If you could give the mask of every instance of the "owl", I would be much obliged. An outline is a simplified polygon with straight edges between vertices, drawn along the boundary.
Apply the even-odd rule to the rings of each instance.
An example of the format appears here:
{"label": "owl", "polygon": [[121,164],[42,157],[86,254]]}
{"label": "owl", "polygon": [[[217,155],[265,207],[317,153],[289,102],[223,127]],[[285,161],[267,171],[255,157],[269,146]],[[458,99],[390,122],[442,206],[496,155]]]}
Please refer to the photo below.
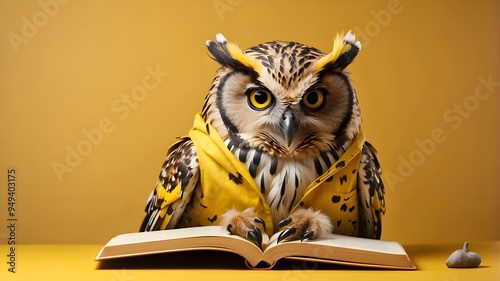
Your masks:
{"label": "owl", "polygon": [[366,141],[361,125],[360,109],[355,89],[346,70],[361,49],[361,44],[350,31],[345,36],[337,34],[330,54],[296,42],[276,41],[260,44],[243,51],[235,43],[229,43],[222,34],[216,34],[216,41],[206,41],[209,53],[220,65],[205,100],[201,112],[196,115],[192,127],[187,136],[180,138],[169,148],[156,185],[148,198],[145,217],[139,230],[148,231],[207,225],[220,225],[232,235],[239,235],[261,247],[263,232],[271,235],[279,231],[278,242],[324,238],[332,233],[376,239],[381,237],[381,217],[385,212],[384,187],[381,177],[381,170],[374,147]]}

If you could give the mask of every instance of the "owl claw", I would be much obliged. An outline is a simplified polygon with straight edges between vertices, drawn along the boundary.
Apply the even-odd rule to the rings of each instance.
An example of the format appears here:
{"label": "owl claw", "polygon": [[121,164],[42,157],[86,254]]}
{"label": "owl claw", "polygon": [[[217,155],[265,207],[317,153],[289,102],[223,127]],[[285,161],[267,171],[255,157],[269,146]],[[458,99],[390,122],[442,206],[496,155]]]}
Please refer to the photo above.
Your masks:
{"label": "owl claw", "polygon": [[280,229],[286,226],[288,227],[280,234],[277,241],[279,243],[284,240],[298,240],[302,241],[326,237],[331,233],[332,233],[333,227],[328,217],[320,212],[309,209],[298,209],[288,217],[280,221],[277,227]]}
{"label": "owl claw", "polygon": [[259,217],[255,217],[254,220],[254,222],[259,223],[262,225],[264,230],[266,229],[266,225],[264,220],[263,219]]}
{"label": "owl claw", "polygon": [[262,234],[260,230],[260,228],[255,225],[253,227],[254,230],[253,231],[249,231],[247,234],[248,239],[252,241],[262,250]]}
{"label": "owl claw", "polygon": [[278,223],[277,229],[279,229],[291,223],[292,221],[293,220],[289,217],[286,218],[282,220]]}
{"label": "owl claw", "polygon": [[308,231],[303,235],[301,237],[301,242],[303,242],[303,240],[306,240],[311,238],[314,237],[314,233],[315,235],[314,231],[310,230]]}
{"label": "owl claw", "polygon": [[262,250],[262,244],[263,240],[262,231],[260,227],[261,224],[264,230],[265,230],[266,225],[264,220],[256,215],[252,209],[247,209],[242,212],[231,209],[226,212],[223,216],[223,220],[221,223],[226,230],[232,235],[236,235],[248,240],[255,244]]}
{"label": "owl claw", "polygon": [[277,244],[278,243],[279,243],[283,240],[289,237],[294,235],[296,233],[297,229],[293,227],[291,227],[286,229],[278,236]]}

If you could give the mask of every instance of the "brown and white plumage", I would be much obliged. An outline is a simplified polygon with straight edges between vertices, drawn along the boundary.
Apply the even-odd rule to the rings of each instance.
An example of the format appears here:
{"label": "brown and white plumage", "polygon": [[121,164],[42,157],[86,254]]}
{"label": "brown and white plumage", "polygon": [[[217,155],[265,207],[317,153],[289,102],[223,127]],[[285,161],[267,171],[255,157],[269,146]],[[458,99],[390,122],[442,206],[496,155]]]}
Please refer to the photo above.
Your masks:
{"label": "brown and white plumage", "polygon": [[[187,205],[191,198],[191,195],[198,181],[199,173],[199,167],[195,150],[193,143],[189,138],[180,138],[177,143],[172,146],[162,167],[157,185],[148,198],[146,209],[148,213],[141,226],[141,231],[150,231],[171,228],[175,227]],[[172,192],[180,184],[180,196],[173,202],[168,202],[164,195]],[[167,213],[172,214],[172,218],[168,223],[163,219]]]}
{"label": "brown and white plumage", "polygon": [[[334,224],[340,218],[330,218],[312,206],[300,209],[291,214],[292,207],[300,201],[308,186],[326,171],[344,154],[360,131],[361,119],[357,96],[345,69],[352,61],[360,49],[360,45],[349,32],[345,37],[337,36],[332,52],[328,54],[296,42],[273,41],[252,47],[243,52],[235,44],[229,43],[218,33],[216,42],[207,41],[208,50],[221,67],[217,72],[202,109],[202,117],[218,134],[232,154],[244,164],[271,208],[273,228],[287,226],[283,239],[310,239],[323,236],[336,228]],[[190,138],[183,138],[169,151],[157,185],[150,196],[146,209],[147,214],[141,227],[142,231],[173,228],[189,224],[197,206],[190,206],[192,193],[201,192],[200,172],[196,150]],[[359,220],[352,224],[357,236],[372,238],[381,238],[381,215],[385,212],[384,187],[380,177],[381,170],[373,147],[366,142],[362,150],[357,183],[357,191],[359,202]],[[255,222],[251,210],[227,210],[224,221],[231,233],[240,235],[255,241]],[[170,194],[177,186],[181,192],[175,198]],[[209,223],[223,220],[217,217],[209,218]]]}

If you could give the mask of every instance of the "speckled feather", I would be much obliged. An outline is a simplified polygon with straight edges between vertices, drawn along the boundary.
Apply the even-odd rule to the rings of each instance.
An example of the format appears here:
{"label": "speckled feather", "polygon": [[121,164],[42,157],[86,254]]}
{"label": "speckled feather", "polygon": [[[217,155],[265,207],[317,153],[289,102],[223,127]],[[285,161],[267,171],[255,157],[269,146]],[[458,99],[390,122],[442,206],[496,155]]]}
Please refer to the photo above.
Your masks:
{"label": "speckled feather", "polygon": [[[180,139],[176,145],[172,146],[162,167],[156,187],[150,194],[146,207],[147,214],[141,226],[140,231],[149,231],[170,228],[174,228],[181,217],[185,209],[191,198],[191,195],[199,179],[199,164],[193,143],[189,138],[185,137]],[[176,197],[171,204],[163,195],[171,193],[179,184],[181,191],[177,199]],[[165,219],[167,214],[171,218],[167,224]]]}

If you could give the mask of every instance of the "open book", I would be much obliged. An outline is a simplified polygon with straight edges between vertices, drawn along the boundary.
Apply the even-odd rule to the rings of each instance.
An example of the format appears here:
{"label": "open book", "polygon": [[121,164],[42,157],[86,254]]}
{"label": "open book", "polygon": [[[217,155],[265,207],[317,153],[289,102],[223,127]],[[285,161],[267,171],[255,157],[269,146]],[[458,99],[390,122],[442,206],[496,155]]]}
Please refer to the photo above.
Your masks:
{"label": "open book", "polygon": [[155,254],[187,251],[202,250],[211,250],[231,252],[240,255],[247,261],[247,265],[252,268],[265,264],[270,268],[279,260],[283,258],[325,263],[342,264],[369,267],[400,269],[415,269],[415,268],[402,246],[396,242],[384,241],[337,235],[332,234],[330,238],[324,239],[297,241],[284,241],[277,244],[278,233],[269,238],[264,232],[263,235],[263,251],[253,243],[236,235],[231,235],[220,226],[203,226],[198,227],[175,229],[160,231],[131,233],[119,235],[111,239],[101,250],[96,257],[96,261]]}

